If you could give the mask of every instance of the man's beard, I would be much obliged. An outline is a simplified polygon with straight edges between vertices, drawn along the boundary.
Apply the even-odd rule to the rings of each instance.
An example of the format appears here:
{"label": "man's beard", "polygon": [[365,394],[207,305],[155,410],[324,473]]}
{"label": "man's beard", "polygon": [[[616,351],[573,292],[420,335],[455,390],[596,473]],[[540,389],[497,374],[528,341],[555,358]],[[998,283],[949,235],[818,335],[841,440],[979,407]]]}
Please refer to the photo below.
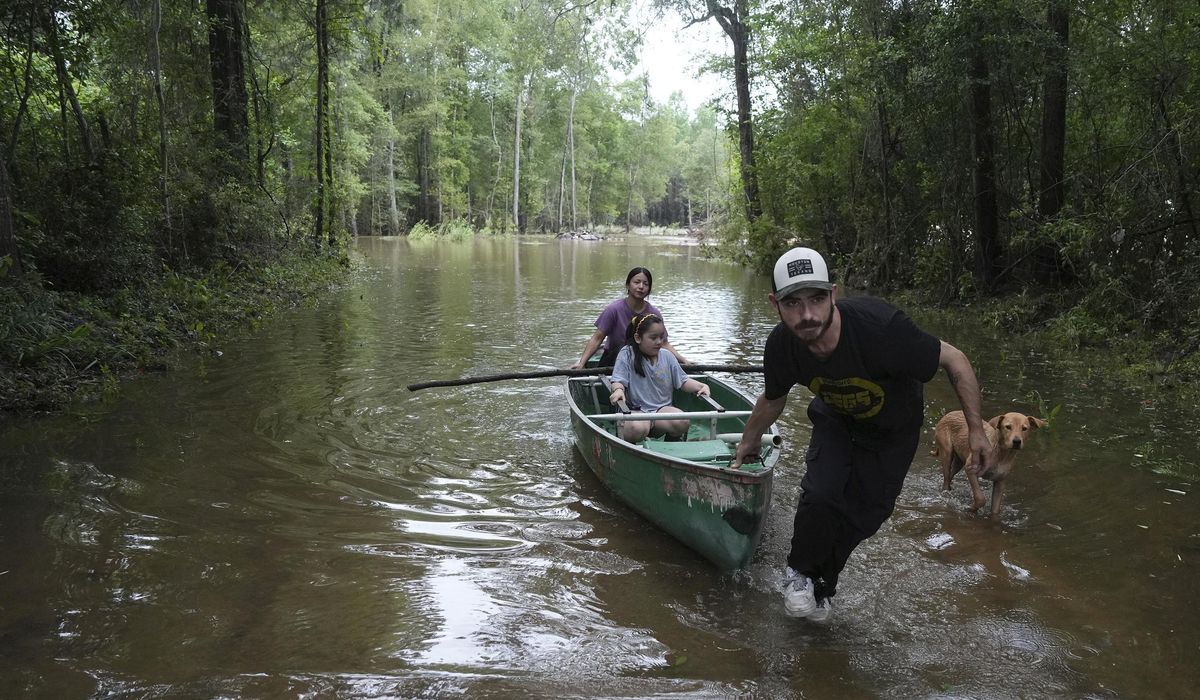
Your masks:
{"label": "man's beard", "polygon": [[797,335],[806,331],[810,331],[815,329],[819,329],[815,336],[808,340],[801,338],[804,342],[811,343],[815,342],[821,339],[831,326],[833,319],[833,313],[831,307],[830,312],[824,321],[807,323],[797,328],[796,331]]}

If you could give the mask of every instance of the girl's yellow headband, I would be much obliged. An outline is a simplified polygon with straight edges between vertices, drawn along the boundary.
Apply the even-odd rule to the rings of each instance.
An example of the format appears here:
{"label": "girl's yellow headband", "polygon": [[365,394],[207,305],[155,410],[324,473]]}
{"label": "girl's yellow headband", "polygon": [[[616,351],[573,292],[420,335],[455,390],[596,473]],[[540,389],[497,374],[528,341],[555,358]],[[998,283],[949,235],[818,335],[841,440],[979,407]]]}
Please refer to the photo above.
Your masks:
{"label": "girl's yellow headband", "polygon": [[658,317],[653,314],[646,314],[641,317],[636,323],[634,329],[634,334],[639,336],[641,327],[648,319],[654,319],[658,320]]}

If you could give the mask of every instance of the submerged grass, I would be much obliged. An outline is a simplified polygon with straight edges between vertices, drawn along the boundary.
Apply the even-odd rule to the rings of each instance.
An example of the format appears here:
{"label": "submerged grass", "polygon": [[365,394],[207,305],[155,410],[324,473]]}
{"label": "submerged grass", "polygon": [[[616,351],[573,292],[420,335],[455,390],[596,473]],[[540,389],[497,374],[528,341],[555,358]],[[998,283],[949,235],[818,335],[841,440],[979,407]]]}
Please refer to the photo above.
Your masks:
{"label": "submerged grass", "polygon": [[343,254],[318,255],[294,253],[242,266],[221,265],[197,275],[167,271],[136,288],[126,288],[104,297],[48,291],[30,282],[0,286],[0,413],[55,411],[76,400],[88,400],[116,393],[121,375],[169,368],[180,351],[212,352],[214,343],[244,330],[252,330],[279,309],[318,299],[345,277],[349,263]]}
{"label": "submerged grass", "polygon": [[972,302],[969,306],[936,306],[912,293],[895,295],[894,299],[904,308],[910,308],[923,317],[944,326],[955,324],[968,314],[1000,336],[1019,336],[1022,341],[1054,354],[1058,362],[1073,364],[1086,369],[1088,375],[1102,377],[1117,386],[1159,397],[1168,397],[1182,407],[1189,407],[1200,417],[1200,345],[1197,339],[1200,329],[1178,328],[1167,331],[1152,331],[1140,325],[1137,320],[1117,313],[1102,314],[1090,309],[1086,304],[1070,304],[1055,296],[1035,297],[1027,293]]}
{"label": "submerged grass", "polygon": [[[1051,421],[1049,429],[1056,429],[1064,402],[1074,404],[1068,412],[1073,418],[1098,412],[1109,412],[1128,417],[1124,423],[1131,437],[1142,436],[1128,454],[1130,468],[1152,474],[1167,484],[1194,484],[1200,481],[1200,464],[1187,437],[1200,429],[1200,357],[1197,328],[1187,322],[1169,330],[1152,330],[1138,318],[1113,310],[1106,314],[1085,300],[1077,304],[1057,296],[1011,295],[956,305],[932,304],[918,292],[885,295],[929,328],[951,329],[947,340],[964,348],[971,343],[971,332],[988,339],[982,351],[995,353],[998,370],[1018,373],[1005,378],[1009,387],[1021,387],[1019,396],[1009,397],[1024,401],[1025,411]],[[1056,376],[1067,378],[1072,388],[1064,396],[1045,395],[1019,376],[1024,366],[1022,356],[1048,363]]]}
{"label": "submerged grass", "polygon": [[476,228],[466,221],[461,219],[453,219],[431,226],[424,222],[418,222],[409,230],[407,237],[413,241],[434,240],[453,241],[460,242],[472,239],[477,236],[493,237],[512,236],[513,232],[503,229],[497,229],[487,226]]}

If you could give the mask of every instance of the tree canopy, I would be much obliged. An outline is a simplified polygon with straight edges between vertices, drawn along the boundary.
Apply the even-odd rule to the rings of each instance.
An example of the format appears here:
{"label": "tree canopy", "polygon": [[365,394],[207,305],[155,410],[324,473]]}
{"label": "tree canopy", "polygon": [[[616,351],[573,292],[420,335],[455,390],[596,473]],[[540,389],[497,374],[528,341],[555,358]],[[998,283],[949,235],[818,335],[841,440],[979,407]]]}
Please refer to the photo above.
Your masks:
{"label": "tree canopy", "polygon": [[715,58],[710,66],[728,79],[729,96],[692,115],[679,100],[656,103],[632,63],[642,31],[629,0],[411,0],[407,2],[216,0],[183,5],[119,0],[11,0],[0,13],[0,276],[34,278],[55,290],[105,294],[163,269],[209,266],[280,248],[338,250],[352,236],[457,226],[491,233],[572,231],[598,224],[708,226],[732,257],[764,266],[788,245],[800,240],[828,252],[856,286],[925,288],[947,300],[1018,289],[1065,290],[1093,300],[1093,315],[1119,304],[1124,314],[1165,329],[1199,326],[1196,195],[1198,15],[1196,4],[1064,0],[929,2],[656,0],[691,22],[718,22],[735,49],[731,60]]}
{"label": "tree canopy", "polygon": [[[1151,327],[1176,331],[1197,325],[1197,191],[1199,8],[1190,2],[1128,3],[1101,1],[832,2],[808,0],[800,3],[751,2],[747,22],[752,29],[757,169],[767,226],[730,231],[730,237],[743,237],[762,265],[796,237],[831,254],[853,275],[852,284],[879,288],[920,287],[948,300],[1007,291],[1058,293],[1091,319],[1132,318]],[[1058,309],[1030,309],[1026,313],[1053,315]]]}
{"label": "tree canopy", "polygon": [[622,84],[613,77],[629,71],[640,27],[625,26],[626,3],[495,2],[488,0],[415,0],[401,4],[384,2],[207,0],[200,4],[132,3],[114,0],[15,0],[3,10],[0,52],[0,156],[3,202],[0,250],[8,274],[33,274],[54,289],[96,293],[125,287],[153,271],[234,261],[256,251],[292,246],[337,249],[353,234],[405,234],[414,226],[461,222],[490,232],[561,231],[602,223],[687,223],[694,213],[683,201],[685,164],[700,189],[706,215],[723,206],[727,152],[711,143],[716,117],[710,113],[692,119],[676,104],[655,104],[637,77]]}

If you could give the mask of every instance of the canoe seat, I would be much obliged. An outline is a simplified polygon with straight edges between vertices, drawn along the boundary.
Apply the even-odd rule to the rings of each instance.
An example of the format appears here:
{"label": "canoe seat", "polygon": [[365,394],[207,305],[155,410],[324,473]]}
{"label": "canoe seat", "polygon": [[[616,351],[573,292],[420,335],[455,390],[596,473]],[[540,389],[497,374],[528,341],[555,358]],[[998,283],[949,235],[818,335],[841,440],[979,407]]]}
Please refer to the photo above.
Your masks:
{"label": "canoe seat", "polygon": [[683,442],[669,442],[658,440],[645,440],[641,446],[649,450],[676,458],[699,462],[704,462],[718,459],[724,461],[733,457],[734,453],[730,445],[721,440],[702,440]]}

